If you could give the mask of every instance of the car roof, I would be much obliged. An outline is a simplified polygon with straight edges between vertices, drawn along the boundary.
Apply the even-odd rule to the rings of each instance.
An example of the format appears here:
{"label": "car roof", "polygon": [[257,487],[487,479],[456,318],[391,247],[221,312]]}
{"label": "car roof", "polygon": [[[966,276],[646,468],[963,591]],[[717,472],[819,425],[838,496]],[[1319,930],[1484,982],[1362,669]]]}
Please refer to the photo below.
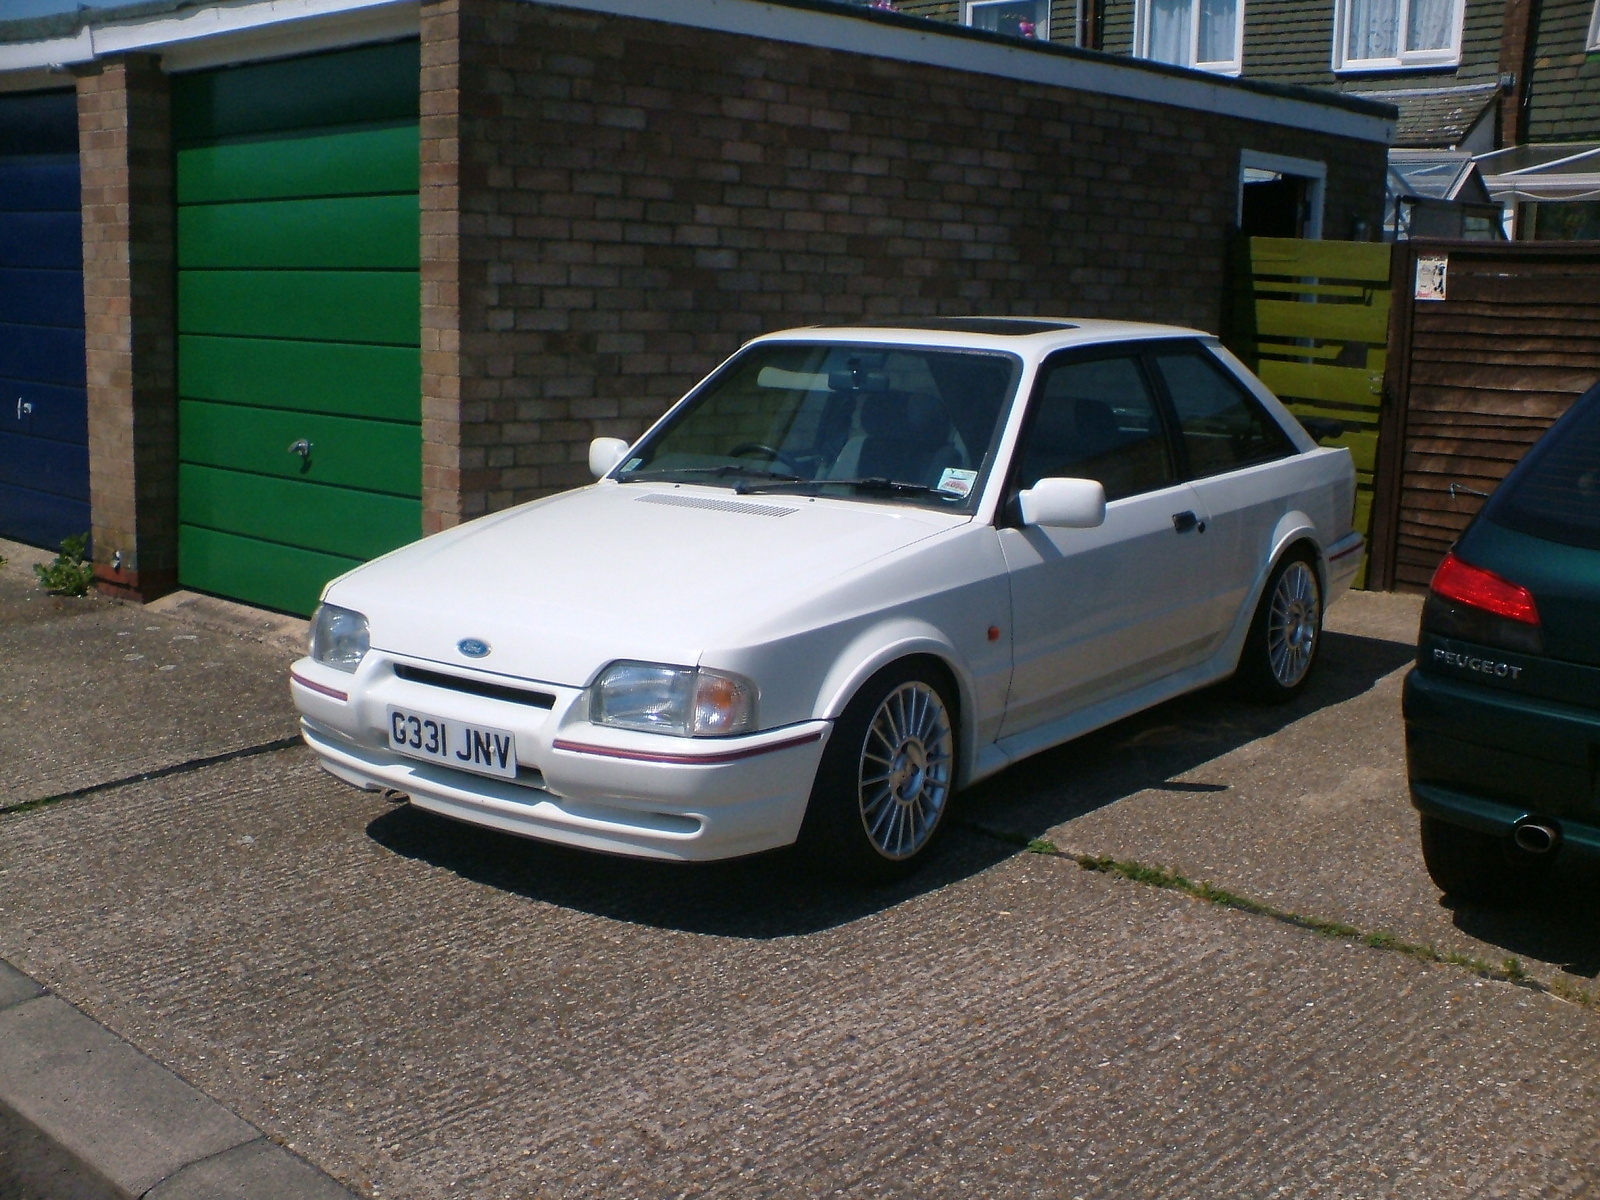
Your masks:
{"label": "car roof", "polygon": [[1060,317],[953,317],[949,318],[899,318],[892,321],[868,322],[839,326],[811,326],[778,331],[752,339],[753,343],[772,341],[849,341],[1006,350],[1027,354],[1040,354],[1063,348],[1178,337],[1211,339],[1212,335],[1190,328],[1140,322]]}

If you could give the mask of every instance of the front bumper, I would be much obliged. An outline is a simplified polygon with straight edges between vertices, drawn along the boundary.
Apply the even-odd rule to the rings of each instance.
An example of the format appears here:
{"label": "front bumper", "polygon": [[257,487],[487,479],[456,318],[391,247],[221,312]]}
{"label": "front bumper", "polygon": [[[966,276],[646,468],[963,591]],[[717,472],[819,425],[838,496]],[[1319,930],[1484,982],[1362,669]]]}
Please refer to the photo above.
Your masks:
{"label": "front bumper", "polygon": [[1422,813],[1492,835],[1509,835],[1514,826],[1533,817],[1559,826],[1563,845],[1575,852],[1600,856],[1600,711],[1510,693],[1496,688],[1446,679],[1415,669],[1406,678],[1403,695],[1408,773],[1412,802]]}
{"label": "front bumper", "polygon": [[[302,658],[291,670],[291,695],[302,714],[302,736],[327,770],[357,787],[403,791],[417,806],[452,818],[514,834],[586,849],[646,858],[697,861],[734,857],[790,844],[796,839],[831,723],[820,720],[735,738],[689,739],[598,727],[587,722],[582,690],[541,684],[527,685],[555,698],[548,709],[418,683],[396,677],[392,656],[371,653],[353,677]],[[400,755],[388,748],[385,717],[389,705],[514,732],[518,770],[516,781],[476,774]],[[463,678],[491,679],[488,675],[452,670]]]}

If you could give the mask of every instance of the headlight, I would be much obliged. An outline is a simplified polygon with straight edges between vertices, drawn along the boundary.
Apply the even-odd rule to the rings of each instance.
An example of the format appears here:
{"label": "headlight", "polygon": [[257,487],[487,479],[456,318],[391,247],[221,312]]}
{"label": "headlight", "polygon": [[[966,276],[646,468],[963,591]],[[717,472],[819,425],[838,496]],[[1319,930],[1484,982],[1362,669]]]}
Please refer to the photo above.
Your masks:
{"label": "headlight", "polygon": [[361,613],[328,604],[321,604],[317,609],[312,626],[310,654],[314,660],[342,671],[354,673],[370,647],[368,619]]}
{"label": "headlight", "polygon": [[621,661],[604,669],[591,690],[590,720],[597,724],[682,736],[721,736],[748,732],[756,727],[756,686],[741,677],[706,669]]}

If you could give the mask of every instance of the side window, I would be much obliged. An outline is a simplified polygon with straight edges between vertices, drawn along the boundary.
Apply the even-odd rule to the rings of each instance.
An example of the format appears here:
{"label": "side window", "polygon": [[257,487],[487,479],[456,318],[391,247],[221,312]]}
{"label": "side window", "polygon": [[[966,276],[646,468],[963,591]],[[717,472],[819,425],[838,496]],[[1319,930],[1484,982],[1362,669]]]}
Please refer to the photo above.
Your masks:
{"label": "side window", "polygon": [[1196,477],[1205,477],[1290,455],[1295,447],[1274,420],[1224,369],[1202,351],[1156,354],[1155,361],[1176,413],[1191,472]]}
{"label": "side window", "polygon": [[1019,451],[1017,487],[1024,490],[1045,477],[1090,478],[1103,483],[1108,501],[1168,486],[1176,480],[1156,406],[1134,357],[1116,357],[1047,365],[1036,393],[1035,410]]}

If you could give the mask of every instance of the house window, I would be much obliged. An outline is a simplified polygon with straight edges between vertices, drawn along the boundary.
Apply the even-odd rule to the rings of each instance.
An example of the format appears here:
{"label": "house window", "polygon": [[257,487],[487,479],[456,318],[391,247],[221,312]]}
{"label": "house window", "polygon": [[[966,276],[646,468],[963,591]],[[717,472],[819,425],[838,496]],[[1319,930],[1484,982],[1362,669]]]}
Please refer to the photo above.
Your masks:
{"label": "house window", "polygon": [[1597,0],[1594,13],[1591,18],[1586,46],[1589,51],[1600,51],[1600,0]]}
{"label": "house window", "polygon": [[963,21],[967,25],[1013,36],[1048,41],[1049,0],[965,0],[963,7]]}
{"label": "house window", "polygon": [[1135,56],[1236,76],[1242,69],[1241,51],[1243,36],[1244,0],[1136,0]]}
{"label": "house window", "polygon": [[1457,65],[1459,61],[1463,20],[1463,0],[1336,0],[1333,68],[1337,71],[1384,70]]}

